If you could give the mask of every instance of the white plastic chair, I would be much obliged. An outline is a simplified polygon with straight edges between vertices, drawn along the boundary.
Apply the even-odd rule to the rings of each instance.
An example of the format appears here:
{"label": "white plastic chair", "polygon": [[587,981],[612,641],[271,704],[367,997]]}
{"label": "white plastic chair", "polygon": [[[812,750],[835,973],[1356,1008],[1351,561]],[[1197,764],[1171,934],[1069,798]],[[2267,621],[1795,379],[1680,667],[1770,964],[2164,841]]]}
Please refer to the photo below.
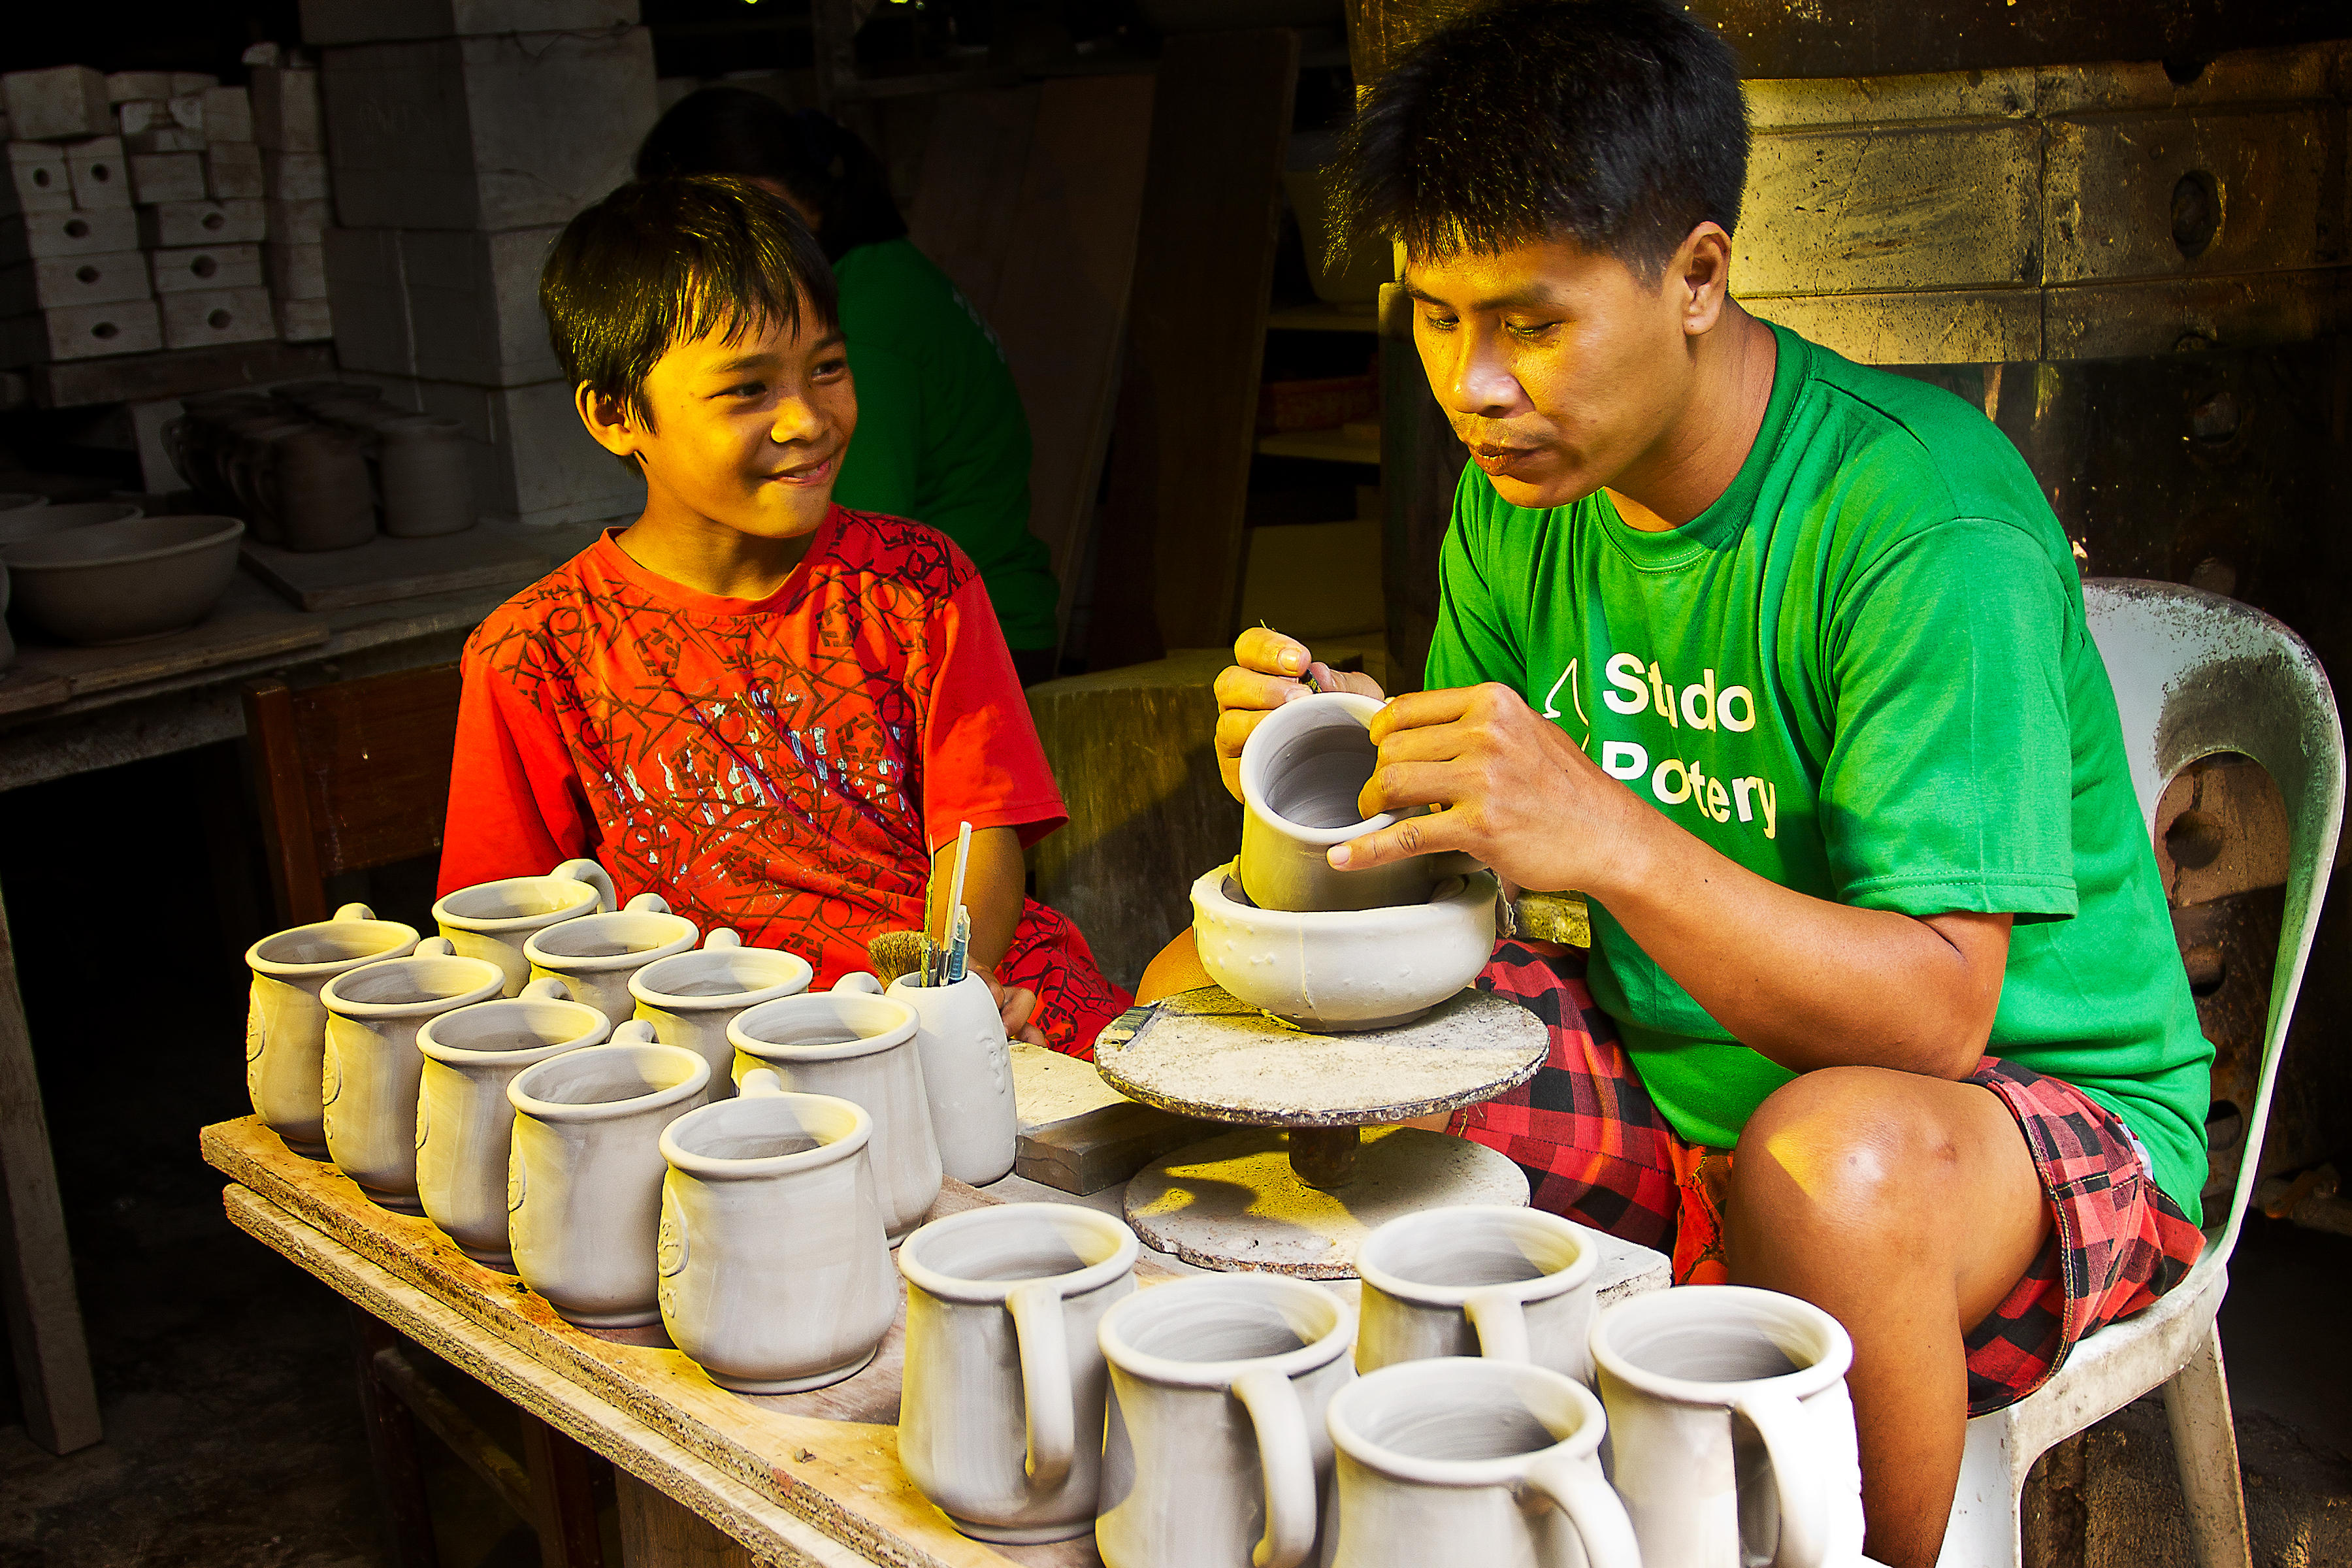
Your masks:
{"label": "white plastic chair", "polygon": [[2263,765],[2282,792],[2291,828],[2290,868],[2255,1100],[2246,1115],[2244,1155],[2225,1223],[2185,1279],[2148,1310],[2085,1338],[2042,1388],[2017,1405],[1969,1422],[1958,1491],[1937,1568],[2022,1568],[2019,1500],[2029,1468],[2044,1451],[2151,1390],[2161,1387],[2200,1568],[2248,1568],[2250,1549],[2234,1433],[2217,1325],[2228,1264],[2254,1184],[2283,1043],[2310,951],[2346,800],[2344,738],[2328,679],[2305,642],[2281,623],[2241,603],[2179,585],[2111,578],[2084,584],[2088,622],[2115,688],[2135,790],[2150,831],[2161,790],[2188,763],[2218,752],[2242,752]]}

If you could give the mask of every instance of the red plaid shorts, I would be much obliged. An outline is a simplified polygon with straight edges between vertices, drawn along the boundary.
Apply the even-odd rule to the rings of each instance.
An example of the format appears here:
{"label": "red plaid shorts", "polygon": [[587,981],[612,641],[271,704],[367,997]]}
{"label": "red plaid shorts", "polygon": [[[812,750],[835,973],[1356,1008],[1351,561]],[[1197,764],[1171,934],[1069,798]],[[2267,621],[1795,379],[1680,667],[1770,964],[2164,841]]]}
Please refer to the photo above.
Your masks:
{"label": "red plaid shorts", "polygon": [[[1549,1027],[1550,1058],[1528,1084],[1454,1115],[1451,1131],[1501,1152],[1527,1171],[1535,1206],[1672,1254],[1677,1284],[1723,1282],[1721,1205],[1733,1152],[1685,1142],[1654,1105],[1610,1019],[1594,1003],[1583,982],[1584,952],[1546,942],[1503,942],[1477,984],[1528,1006]],[[2143,1310],[2183,1279],[2203,1247],[2204,1236],[2156,1185],[2130,1133],[2114,1115],[2070,1085],[1988,1056],[1969,1080],[1999,1095],[2017,1120],[2036,1163],[2055,1223],[2041,1255],[2000,1304],[1966,1337],[1970,1415],[2021,1400],[2048,1378],[2077,1341],[2109,1322]]]}

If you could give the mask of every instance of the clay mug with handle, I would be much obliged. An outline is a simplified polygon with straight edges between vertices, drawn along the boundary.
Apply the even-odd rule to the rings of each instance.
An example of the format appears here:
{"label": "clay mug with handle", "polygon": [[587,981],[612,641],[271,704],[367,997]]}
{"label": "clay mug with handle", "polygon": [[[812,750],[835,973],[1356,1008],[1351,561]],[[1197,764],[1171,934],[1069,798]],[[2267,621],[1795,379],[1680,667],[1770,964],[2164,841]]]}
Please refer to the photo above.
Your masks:
{"label": "clay mug with handle", "polygon": [[530,935],[522,945],[534,979],[551,975],[561,980],[572,999],[598,1008],[616,1026],[633,1017],[636,1005],[628,985],[635,973],[655,961],[694,949],[699,934],[692,921],[673,912],[659,894],[639,893],[619,910],[583,916],[545,927]]}
{"label": "clay mug with handle", "polygon": [[530,935],[555,923],[617,908],[617,898],[610,876],[593,859],[577,858],[564,861],[544,876],[502,879],[455,890],[437,900],[431,910],[440,934],[450,941],[458,955],[486,959],[499,964],[506,975],[505,996],[518,996],[530,978],[530,963],[522,948]]}
{"label": "clay mug with handle", "polygon": [[1000,1011],[984,980],[969,973],[960,981],[945,986],[923,986],[911,975],[894,980],[885,994],[912,1008],[919,1023],[918,1043],[930,1116],[946,1174],[973,1186],[986,1185],[1006,1175],[1013,1166],[1018,1127],[1008,1040]]}
{"label": "clay mug with handle", "polygon": [[1480,1568],[1640,1568],[1643,1560],[1624,1506],[1605,1478],[1598,1453],[1606,1426],[1601,1403],[1579,1383],[1543,1367],[1489,1359],[1441,1358],[1385,1366],[1340,1389],[1328,1405],[1328,1426],[1336,1451],[1335,1510],[1327,1526],[1328,1568],[1426,1568],[1444,1563],[1475,1563]]}
{"label": "clay mug with handle", "polygon": [[1318,1550],[1321,1503],[1333,1459],[1324,1415],[1332,1396],[1354,1376],[1346,1353],[1354,1324],[1345,1304],[1321,1287],[1270,1274],[1236,1274],[1188,1279],[1142,1290],[1112,1306],[1097,1331],[1112,1383],[1096,1539],[1107,1568],[1297,1568]]}
{"label": "clay mug with handle", "polygon": [[635,1019],[650,1024],[655,1039],[698,1050],[712,1066],[712,1099],[730,1098],[735,1093],[731,1077],[734,1048],[727,1035],[732,1021],[749,1007],[805,991],[814,977],[814,967],[799,956],[781,950],[743,946],[737,932],[722,927],[705,935],[701,948],[649,963],[630,977],[627,987],[635,1002]]}
{"label": "clay mug with handle", "polygon": [[418,942],[413,954],[362,966],[339,975],[322,987],[321,999],[329,1013],[322,1063],[324,1128],[330,1158],[375,1202],[401,1213],[423,1213],[417,1189],[415,1133],[424,1058],[415,1039],[420,1029],[435,1016],[499,996],[503,973],[486,961],[454,956],[447,940],[436,937]]}
{"label": "clay mug with handle", "polygon": [[1599,1313],[1590,1341],[1612,1441],[1612,1478],[1626,1504],[1645,1562],[1694,1568],[1741,1568],[1742,1563],[1771,1562],[1779,1568],[1844,1568],[1862,1560],[1863,1531],[1856,1430],[1843,1376],[1852,1361],[1852,1343],[1837,1320],[1808,1303],[1769,1290],[1731,1286],[1689,1286],[1632,1297]]}
{"label": "clay mug with handle", "polygon": [[417,1190],[424,1213],[471,1258],[504,1271],[513,1272],[508,1220],[508,1166],[515,1113],[506,1095],[507,1085],[525,1068],[559,1054],[604,1042],[611,1026],[599,1011],[564,998],[560,981],[532,982],[520,997],[488,1000],[432,1017],[416,1034],[424,1062],[415,1126]]}
{"label": "clay mug with handle", "polygon": [[1244,804],[1244,833],[1236,868],[1244,893],[1260,909],[1297,911],[1354,910],[1424,902],[1443,878],[1465,868],[1457,856],[1423,855],[1370,868],[1335,869],[1326,858],[1332,847],[1386,827],[1407,813],[1363,816],[1357,799],[1379,763],[1368,727],[1384,705],[1377,700],[1349,692],[1319,692],[1296,698],[1262,716],[1244,744],[1237,773]]}
{"label": "clay mug with handle", "polygon": [[253,974],[246,1031],[247,1084],[257,1116],[296,1152],[315,1158],[326,1157],[322,1092],[322,1050],[328,1015],[319,994],[329,981],[361,966],[410,953],[419,939],[415,928],[403,922],[377,920],[368,905],[353,902],[341,906],[331,920],[295,927],[260,939],[247,951],[246,961]]}
{"label": "clay mug with handle", "polygon": [[1097,1333],[1104,1314],[1135,1290],[1136,1236],[1116,1217],[1073,1204],[1026,1203],[970,1210],[930,1222],[908,1237],[897,1256],[908,1286],[906,1348],[898,1434],[898,1456],[919,1489],[965,1534],[992,1542],[1024,1543],[1069,1539],[1091,1530],[1097,1507],[1108,1374]]}
{"label": "clay mug with handle", "polygon": [[1475,1356],[1541,1365],[1590,1386],[1592,1375],[1588,1339],[1596,1307],[1592,1278],[1600,1256],[1591,1233],[1565,1219],[1530,1208],[1498,1205],[1459,1205],[1425,1210],[1388,1222],[1372,1232],[1359,1247],[1355,1265],[1362,1284],[1355,1363],[1360,1373],[1402,1363],[1442,1357]]}

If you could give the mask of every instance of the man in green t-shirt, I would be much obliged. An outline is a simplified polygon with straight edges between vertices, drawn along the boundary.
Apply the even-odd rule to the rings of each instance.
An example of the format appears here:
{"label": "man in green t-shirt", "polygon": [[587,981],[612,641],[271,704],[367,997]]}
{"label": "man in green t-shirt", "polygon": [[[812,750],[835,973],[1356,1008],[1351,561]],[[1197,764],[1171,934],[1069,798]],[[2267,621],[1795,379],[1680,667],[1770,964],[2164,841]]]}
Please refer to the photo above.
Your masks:
{"label": "man in green t-shirt", "polygon": [[[1349,136],[1341,182],[1353,225],[1401,241],[1423,367],[1469,453],[1442,559],[1442,605],[1424,691],[1391,701],[1372,727],[1381,757],[1361,808],[1439,807],[1330,852],[1336,867],[1465,849],[1518,888],[1582,889],[1592,908],[1591,952],[1505,941],[1480,984],[1525,1000],[1553,1026],[1552,1058],[1532,1084],[1453,1122],[1528,1168],[1536,1204],[1675,1251],[1677,1279],[1764,1285],[1816,1302],[1849,1329],[1870,1555],[1900,1568],[1934,1563],[1953,1500],[1967,1415],[2022,1398],[2083,1335],[2169,1289],[2197,1255],[2210,1047],[2200,1036],[2068,542],[2015,449],[1969,405],[1921,384],[1856,365],[1748,314],[1727,294],[1748,137],[1735,61],[1711,33],[1661,0],[1536,0],[1483,13],[1436,34],[1376,87]],[[1259,714],[1333,677],[1289,637],[1254,629],[1220,680],[1219,749],[1229,771]],[[1148,996],[1193,975],[1181,939],[1145,979]]]}

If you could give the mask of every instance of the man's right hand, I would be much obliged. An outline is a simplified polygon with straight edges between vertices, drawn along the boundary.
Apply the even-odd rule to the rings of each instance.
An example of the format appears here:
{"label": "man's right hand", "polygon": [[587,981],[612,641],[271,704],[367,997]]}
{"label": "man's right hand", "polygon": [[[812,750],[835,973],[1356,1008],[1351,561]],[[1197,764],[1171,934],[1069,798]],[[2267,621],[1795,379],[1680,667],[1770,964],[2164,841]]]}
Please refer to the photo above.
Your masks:
{"label": "man's right hand", "polygon": [[1245,741],[1265,713],[1308,692],[1306,682],[1309,678],[1321,691],[1346,690],[1385,701],[1385,692],[1367,675],[1335,671],[1315,660],[1305,644],[1267,627],[1245,629],[1234,645],[1235,663],[1221,672],[1213,687],[1220,709],[1215,736],[1221,776],[1228,792],[1239,800],[1242,794],[1238,781],[1239,762]]}

